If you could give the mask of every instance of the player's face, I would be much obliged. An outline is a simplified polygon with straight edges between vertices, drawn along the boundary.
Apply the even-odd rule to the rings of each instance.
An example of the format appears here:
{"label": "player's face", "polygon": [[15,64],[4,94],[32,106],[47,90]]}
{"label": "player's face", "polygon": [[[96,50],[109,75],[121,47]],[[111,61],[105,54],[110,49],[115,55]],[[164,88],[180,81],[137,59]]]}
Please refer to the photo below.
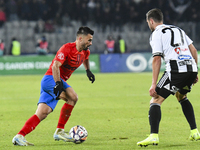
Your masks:
{"label": "player's face", "polygon": [[82,42],[81,46],[83,50],[87,50],[89,47],[90,46],[92,45],[92,41],[93,37],[91,34],[88,34],[86,37],[85,34],[82,38]]}

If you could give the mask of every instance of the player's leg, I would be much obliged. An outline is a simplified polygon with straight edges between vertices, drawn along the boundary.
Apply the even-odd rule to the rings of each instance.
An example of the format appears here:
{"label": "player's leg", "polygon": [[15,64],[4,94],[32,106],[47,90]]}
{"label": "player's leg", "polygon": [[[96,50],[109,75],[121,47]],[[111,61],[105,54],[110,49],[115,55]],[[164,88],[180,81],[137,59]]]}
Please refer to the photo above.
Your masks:
{"label": "player's leg", "polygon": [[71,113],[75,105],[78,100],[78,97],[76,93],[75,92],[72,87],[68,87],[66,90],[66,92],[62,92],[60,96],[60,98],[64,100],[65,102],[61,109],[60,114],[60,115],[57,128],[59,128],[64,129],[64,127],[68,120],[71,115]]}
{"label": "player's leg", "polygon": [[52,110],[49,106],[43,103],[40,103],[37,108],[36,113],[27,120],[22,128],[18,133],[13,139],[12,141],[14,145],[27,146],[31,145],[31,146],[35,144],[33,144],[28,142],[24,137],[28,134],[33,131],[40,122],[47,117],[47,116]]}
{"label": "player's leg", "polygon": [[14,145],[27,146],[32,145],[34,145],[26,141],[24,137],[28,134],[33,131],[40,122],[47,117],[48,114],[52,112],[56,105],[58,101],[54,99],[57,97],[55,95],[55,98],[50,94],[45,91],[51,91],[52,94],[54,85],[52,83],[56,84],[51,76],[44,76],[41,82],[41,91],[40,98],[38,103],[38,107],[35,114],[27,120],[22,128],[18,133],[13,139],[12,141]]}
{"label": "player's leg", "polygon": [[197,129],[196,121],[195,120],[195,116],[192,104],[190,102],[188,99],[186,94],[191,91],[191,89],[192,85],[195,80],[197,76],[197,73],[193,72],[187,72],[189,73],[180,74],[177,76],[173,76],[173,73],[172,76],[173,82],[178,88],[179,86],[179,91],[176,92],[176,97],[180,104],[181,104],[182,110],[190,126],[191,132],[189,139],[192,140],[200,140],[200,135],[198,130]]}
{"label": "player's leg", "polygon": [[137,143],[138,146],[145,146],[145,147],[149,145],[158,145],[159,141],[158,134],[159,130],[159,126],[161,118],[161,111],[160,107],[162,103],[165,99],[163,97],[159,96],[156,98],[152,98],[150,102],[149,115],[150,132],[150,135],[144,140]]}
{"label": "player's leg", "polygon": [[150,132],[150,136],[144,140],[137,143],[138,146],[158,145],[159,141],[158,134],[159,130],[159,126],[161,118],[161,109],[160,107],[161,105],[164,101],[171,93],[170,88],[168,88],[170,83],[170,81],[167,73],[165,72],[159,81],[156,88],[156,91],[158,95],[157,97],[153,97],[150,102],[149,114]]}
{"label": "player's leg", "polygon": [[200,134],[197,128],[196,122],[195,120],[195,116],[192,104],[190,102],[186,96],[187,95],[183,95],[178,92],[176,94],[177,99],[181,105],[183,113],[184,113],[185,117],[187,120],[190,126],[191,132],[189,138],[189,139],[193,141],[194,140],[200,140]]}
{"label": "player's leg", "polygon": [[64,87],[66,88],[65,92],[62,92],[59,98],[64,100],[65,102],[61,109],[60,114],[60,116],[58,122],[57,128],[54,134],[54,139],[57,140],[62,140],[66,142],[69,142],[74,140],[68,135],[64,132],[64,129],[65,125],[69,119],[69,118],[71,115],[71,113],[75,105],[78,100],[78,96],[77,95],[71,86],[70,86],[66,83],[64,83]]}

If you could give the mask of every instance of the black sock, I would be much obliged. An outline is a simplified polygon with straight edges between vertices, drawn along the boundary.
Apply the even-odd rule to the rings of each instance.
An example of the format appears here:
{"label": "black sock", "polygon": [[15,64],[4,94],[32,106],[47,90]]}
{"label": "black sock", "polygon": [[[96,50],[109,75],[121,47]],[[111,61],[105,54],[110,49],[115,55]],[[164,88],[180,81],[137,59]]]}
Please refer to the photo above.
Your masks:
{"label": "black sock", "polygon": [[192,104],[190,102],[187,98],[186,96],[185,98],[179,101],[182,107],[182,110],[190,126],[191,130],[194,129],[198,128],[196,126],[195,117]]}
{"label": "black sock", "polygon": [[151,133],[158,133],[159,129],[159,125],[161,118],[161,112],[160,105],[156,103],[152,103],[150,106],[149,113],[149,120],[151,131]]}

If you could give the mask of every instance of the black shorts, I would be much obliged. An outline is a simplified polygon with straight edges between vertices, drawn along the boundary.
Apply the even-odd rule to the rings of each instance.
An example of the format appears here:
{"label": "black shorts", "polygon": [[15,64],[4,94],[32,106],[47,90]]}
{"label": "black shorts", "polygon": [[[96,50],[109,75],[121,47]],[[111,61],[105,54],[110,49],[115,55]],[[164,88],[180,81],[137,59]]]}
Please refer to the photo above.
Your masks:
{"label": "black shorts", "polygon": [[[178,91],[180,94],[184,95],[189,92],[191,91],[191,89],[192,85],[195,80],[197,76],[197,72],[193,72],[179,73],[170,73],[164,72],[163,76],[161,78],[157,84],[156,90],[157,94],[161,96],[166,99],[170,94],[174,94],[173,95]],[[169,75],[171,75],[171,78],[169,78]]]}

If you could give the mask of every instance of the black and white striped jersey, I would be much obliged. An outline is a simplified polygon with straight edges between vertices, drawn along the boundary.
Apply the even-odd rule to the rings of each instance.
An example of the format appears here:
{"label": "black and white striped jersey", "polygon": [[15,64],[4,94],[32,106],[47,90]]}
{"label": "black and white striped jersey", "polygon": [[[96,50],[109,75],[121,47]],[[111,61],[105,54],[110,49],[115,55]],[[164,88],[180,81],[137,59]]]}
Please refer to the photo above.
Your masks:
{"label": "black and white striped jersey", "polygon": [[197,65],[195,62],[194,58],[193,58],[188,46],[194,42],[187,36],[183,30],[175,26],[162,24],[162,25],[157,26],[150,38],[150,43],[152,50],[153,57],[154,56],[162,56],[165,62],[166,66],[166,71],[169,72],[175,72],[179,73],[184,72],[197,72]]}

